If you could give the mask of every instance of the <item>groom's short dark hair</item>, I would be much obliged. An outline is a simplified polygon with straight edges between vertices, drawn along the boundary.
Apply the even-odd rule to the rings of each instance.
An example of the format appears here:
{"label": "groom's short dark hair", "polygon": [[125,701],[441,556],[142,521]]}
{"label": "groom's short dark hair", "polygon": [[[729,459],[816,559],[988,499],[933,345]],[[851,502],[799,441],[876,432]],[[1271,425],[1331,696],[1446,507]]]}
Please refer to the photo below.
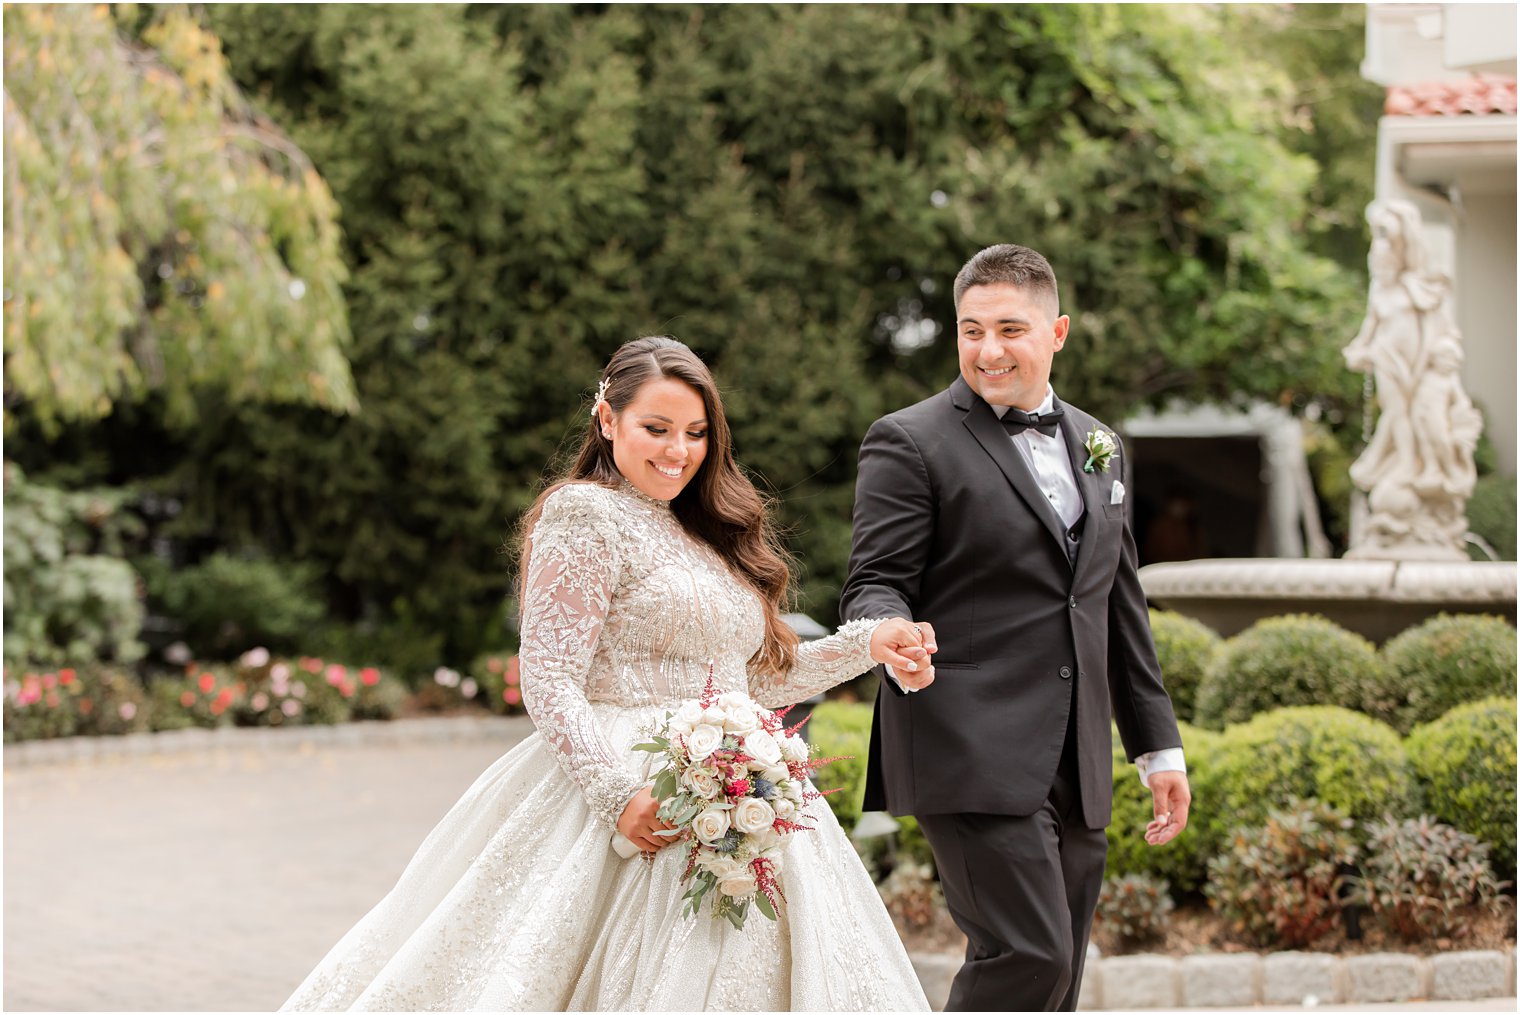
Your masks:
{"label": "groom's short dark hair", "polygon": [[963,294],[971,287],[1001,283],[1014,285],[1033,293],[1048,297],[1053,318],[1060,311],[1057,283],[1053,269],[1045,257],[1032,249],[1014,244],[999,244],[982,249],[965,264],[955,278],[953,289],[954,301],[957,311]]}

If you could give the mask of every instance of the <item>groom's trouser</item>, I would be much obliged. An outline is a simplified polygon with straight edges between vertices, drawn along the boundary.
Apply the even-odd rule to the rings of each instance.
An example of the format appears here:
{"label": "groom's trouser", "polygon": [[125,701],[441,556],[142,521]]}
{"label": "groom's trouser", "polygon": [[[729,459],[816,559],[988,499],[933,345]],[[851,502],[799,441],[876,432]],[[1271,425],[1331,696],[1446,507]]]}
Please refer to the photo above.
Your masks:
{"label": "groom's trouser", "polygon": [[1082,821],[1073,736],[1069,736],[1052,788],[1043,806],[1031,816],[976,814],[921,815],[917,819],[933,850],[949,911],[968,939],[967,958],[954,980],[945,1011],[1075,1011],[1091,925],[1101,888],[1106,855],[1105,831],[1086,828]]}

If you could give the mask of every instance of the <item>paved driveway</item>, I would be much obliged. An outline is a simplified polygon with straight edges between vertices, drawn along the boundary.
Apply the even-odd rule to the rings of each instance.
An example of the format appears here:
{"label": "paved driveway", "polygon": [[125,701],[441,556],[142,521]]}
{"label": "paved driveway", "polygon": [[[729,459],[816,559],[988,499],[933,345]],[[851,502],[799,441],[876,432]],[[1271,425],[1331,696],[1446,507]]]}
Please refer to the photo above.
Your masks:
{"label": "paved driveway", "polygon": [[332,944],[391,887],[423,837],[479,773],[528,730],[524,721],[502,720],[488,734],[442,742],[341,745],[305,742],[230,744],[213,751],[7,767],[4,775],[4,1008],[10,1010],[270,1010],[277,1008]]}

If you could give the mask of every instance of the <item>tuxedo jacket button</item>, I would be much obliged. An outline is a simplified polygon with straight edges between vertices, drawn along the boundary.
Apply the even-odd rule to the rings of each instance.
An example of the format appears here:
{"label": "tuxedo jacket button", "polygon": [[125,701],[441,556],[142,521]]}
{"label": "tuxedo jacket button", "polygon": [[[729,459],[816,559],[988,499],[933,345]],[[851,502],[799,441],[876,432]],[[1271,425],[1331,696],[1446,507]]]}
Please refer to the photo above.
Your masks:
{"label": "tuxedo jacket button", "polygon": [[1062,666],[1059,671],[1060,678],[1064,680],[1069,680],[1072,675],[1072,669],[1068,666]]}
{"label": "tuxedo jacket button", "polygon": [[1069,598],[1069,604],[1070,608],[1075,609],[1077,608],[1078,604],[1074,595]]}

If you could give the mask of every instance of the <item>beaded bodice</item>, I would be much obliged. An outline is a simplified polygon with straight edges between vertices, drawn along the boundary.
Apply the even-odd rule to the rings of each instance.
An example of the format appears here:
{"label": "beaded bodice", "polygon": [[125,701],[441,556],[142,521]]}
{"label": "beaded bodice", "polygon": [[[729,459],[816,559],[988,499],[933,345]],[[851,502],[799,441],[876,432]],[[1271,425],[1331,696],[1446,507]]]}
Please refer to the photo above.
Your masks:
{"label": "beaded bodice", "polygon": [[528,539],[521,630],[521,674],[524,702],[540,733],[556,749],[561,765],[582,789],[596,814],[611,826],[642,782],[627,751],[609,745],[596,720],[599,709],[649,708],[653,713],[701,694],[710,671],[720,691],[747,691],[758,703],[776,709],[865,671],[871,665],[868,640],[878,621],[853,621],[831,637],[801,645],[795,669],[783,675],[753,673],[747,665],[764,638],[764,615],[758,593],[731,570],[711,547],[687,533],[666,503],[645,496],[626,483],[618,489],[577,482],[552,493]]}

